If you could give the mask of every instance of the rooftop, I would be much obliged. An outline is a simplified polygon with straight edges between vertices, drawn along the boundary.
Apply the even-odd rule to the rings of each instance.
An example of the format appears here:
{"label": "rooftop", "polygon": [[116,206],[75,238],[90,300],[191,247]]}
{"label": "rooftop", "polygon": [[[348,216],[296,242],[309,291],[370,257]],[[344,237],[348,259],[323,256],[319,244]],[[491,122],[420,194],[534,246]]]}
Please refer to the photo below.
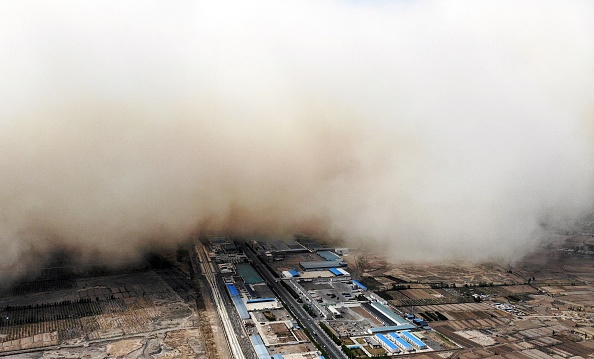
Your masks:
{"label": "rooftop", "polygon": [[246,284],[255,284],[264,283],[264,280],[262,278],[257,272],[254,267],[247,263],[238,263],[236,266],[237,273],[241,276]]}
{"label": "rooftop", "polygon": [[404,340],[394,332],[391,332],[389,335],[393,338],[395,342],[396,342],[404,349],[409,351],[413,349],[413,348],[409,343]]}
{"label": "rooftop", "polygon": [[376,334],[376,337],[390,348],[393,350],[397,350],[398,348],[396,345],[389,340],[382,334]]}
{"label": "rooftop", "polygon": [[345,267],[346,263],[342,261],[312,261],[310,262],[300,262],[300,264],[303,268],[307,270],[314,269],[326,269],[338,267]]}
{"label": "rooftop", "polygon": [[336,261],[341,259],[342,258],[338,255],[330,251],[318,251],[317,254],[323,258],[328,261]]}
{"label": "rooftop", "polygon": [[414,326],[410,324],[404,324],[406,325],[391,326],[375,327],[371,328],[368,330],[371,334],[378,333],[391,332],[410,329],[414,329]]}

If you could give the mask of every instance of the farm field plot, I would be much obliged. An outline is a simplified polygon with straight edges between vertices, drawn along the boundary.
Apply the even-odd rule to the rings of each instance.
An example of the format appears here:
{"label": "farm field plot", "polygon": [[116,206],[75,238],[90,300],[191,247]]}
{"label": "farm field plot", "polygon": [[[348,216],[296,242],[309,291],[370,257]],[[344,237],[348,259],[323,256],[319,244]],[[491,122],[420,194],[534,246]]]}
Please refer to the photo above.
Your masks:
{"label": "farm field plot", "polygon": [[385,271],[384,275],[392,277],[408,283],[438,283],[455,284],[459,286],[466,284],[473,284],[477,285],[481,283],[508,284],[520,284],[524,282],[523,278],[519,277],[514,274],[510,273],[500,266],[484,264],[480,265],[460,265],[462,264],[440,265],[404,264]]}
{"label": "farm field plot", "polygon": [[396,290],[385,292],[393,299],[389,300],[391,304],[398,307],[403,306],[436,305],[442,304],[459,303],[472,302],[471,297],[463,297],[456,292],[457,295],[451,293],[452,290],[448,291],[441,289],[420,288],[418,289],[412,289]]}
{"label": "farm field plot", "polygon": [[[23,284],[10,291],[10,295],[0,296],[0,355],[61,345],[71,346],[70,354],[90,345],[97,348],[102,347],[100,351],[120,353],[125,351],[142,353],[144,345],[159,348],[165,352],[172,349],[175,343],[180,343],[179,352],[187,356],[200,357],[198,353],[204,353],[203,344],[197,337],[188,335],[190,330],[197,334],[200,329],[192,327],[198,320],[195,308],[191,305],[191,288],[183,299],[177,292],[181,287],[190,288],[189,278],[185,284],[182,274],[176,279],[175,288],[168,284],[172,276],[170,272],[165,279],[160,271],[147,271],[73,279],[66,281],[43,281]],[[137,340],[131,344],[124,341],[107,349],[108,342],[131,336],[149,337],[158,332],[166,334],[160,339]],[[23,293],[20,297],[14,297],[18,293]],[[20,301],[24,305],[14,305]]]}

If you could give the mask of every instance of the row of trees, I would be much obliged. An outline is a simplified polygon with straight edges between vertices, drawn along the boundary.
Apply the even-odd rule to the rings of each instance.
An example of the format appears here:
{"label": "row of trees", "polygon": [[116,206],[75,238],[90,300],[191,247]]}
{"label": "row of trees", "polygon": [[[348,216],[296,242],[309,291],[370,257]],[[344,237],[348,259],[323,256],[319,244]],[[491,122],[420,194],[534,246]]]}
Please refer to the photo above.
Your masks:
{"label": "row of trees", "polygon": [[[98,302],[87,298],[74,301],[65,301],[58,303],[49,304],[45,303],[41,305],[34,306],[28,305],[26,306],[12,307],[0,314],[0,326],[29,324],[34,323],[92,316],[103,313],[103,306]],[[121,301],[119,310],[124,310],[125,304]],[[113,310],[117,307],[112,307],[111,310]],[[113,301],[113,303],[118,303],[118,301]]]}

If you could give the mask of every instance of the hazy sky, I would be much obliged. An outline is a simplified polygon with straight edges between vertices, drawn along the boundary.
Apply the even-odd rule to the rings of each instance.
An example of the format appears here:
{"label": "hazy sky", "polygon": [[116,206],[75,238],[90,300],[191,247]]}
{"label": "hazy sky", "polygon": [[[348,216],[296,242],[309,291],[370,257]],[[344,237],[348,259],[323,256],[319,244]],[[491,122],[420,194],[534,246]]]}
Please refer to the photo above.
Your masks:
{"label": "hazy sky", "polygon": [[79,252],[82,259],[133,256],[152,242],[175,243],[195,230],[261,234],[312,233],[341,238],[353,246],[379,246],[394,259],[515,259],[538,241],[540,224],[559,224],[592,211],[594,188],[594,1],[557,1],[144,1],[2,1],[0,7],[0,272],[4,276],[16,276],[57,246]]}

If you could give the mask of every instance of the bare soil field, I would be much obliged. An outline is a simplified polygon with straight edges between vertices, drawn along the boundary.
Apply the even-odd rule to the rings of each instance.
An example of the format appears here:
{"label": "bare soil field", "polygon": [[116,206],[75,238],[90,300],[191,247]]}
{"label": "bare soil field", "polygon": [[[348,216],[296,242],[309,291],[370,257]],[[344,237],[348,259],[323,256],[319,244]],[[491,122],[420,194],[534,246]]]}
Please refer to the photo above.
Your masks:
{"label": "bare soil field", "polygon": [[362,307],[353,307],[349,309],[356,313],[372,322],[373,323],[378,326],[382,325],[382,323],[374,317]]}
{"label": "bare soil field", "polygon": [[458,264],[440,264],[436,265],[422,264],[401,264],[403,265],[393,266],[384,274],[388,276],[397,278],[406,282],[417,283],[436,283],[455,284],[459,286],[466,284],[492,283],[497,284],[510,284],[523,283],[524,279],[510,273],[501,266],[494,264],[468,265]]}
{"label": "bare soil field", "polygon": [[[28,290],[18,289],[22,296],[5,296],[0,299],[0,354],[9,357],[13,354],[18,358],[39,357],[39,353],[67,357],[83,357],[83,354],[96,352],[94,358],[135,358],[160,353],[160,357],[186,357],[207,358],[203,342],[199,340],[201,331],[194,325],[200,321],[193,301],[181,297],[167,282],[184,281],[183,274],[163,271],[146,270],[129,273],[70,279],[67,285],[50,285],[43,280],[38,287],[35,283],[24,285]],[[68,346],[63,349],[46,350],[55,345]],[[19,352],[34,350],[29,354]]]}
{"label": "bare soil field", "polygon": [[[403,312],[414,315],[425,320],[434,331],[429,333],[440,338],[450,338],[452,343],[459,344],[462,348],[443,346],[443,352],[409,356],[413,358],[466,358],[470,359],[487,358],[497,359],[542,358],[590,358],[594,353],[594,256],[584,253],[585,239],[580,237],[569,241],[564,237],[537,248],[522,260],[514,264],[418,264],[381,262],[381,269],[371,260],[358,260],[360,273],[365,275],[364,279],[383,276],[387,280],[375,279],[376,285],[391,286],[388,290],[378,293]],[[438,302],[447,299],[451,302]]]}

